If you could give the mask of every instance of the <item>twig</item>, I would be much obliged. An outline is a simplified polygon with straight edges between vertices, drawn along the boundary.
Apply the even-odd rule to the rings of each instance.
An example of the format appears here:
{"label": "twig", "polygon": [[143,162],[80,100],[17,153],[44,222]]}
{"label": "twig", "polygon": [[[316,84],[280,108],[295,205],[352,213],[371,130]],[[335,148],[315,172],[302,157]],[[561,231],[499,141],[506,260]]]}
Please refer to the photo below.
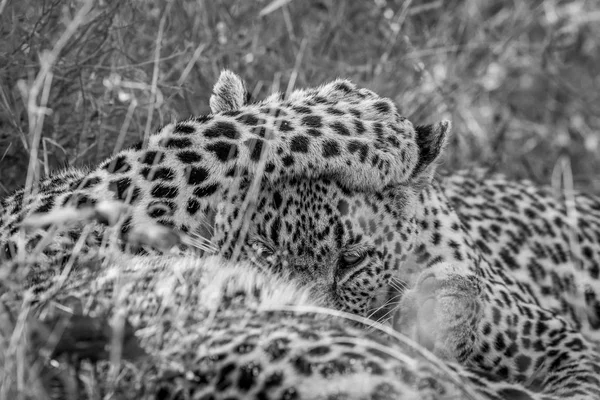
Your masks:
{"label": "twig", "polygon": [[164,33],[164,28],[166,23],[166,19],[170,12],[173,2],[168,2],[159,23],[159,27],[155,43],[155,51],[154,64],[151,88],[151,99],[148,106],[147,119],[145,128],[142,148],[146,148],[149,140],[153,114],[156,103],[156,98],[159,70],[161,45]]}
{"label": "twig", "polygon": [[307,44],[307,39],[303,38],[297,55],[296,56],[294,68],[291,73],[290,77],[286,91],[286,98],[289,97],[294,87],[302,61]]}
{"label": "twig", "polygon": [[114,155],[119,152],[123,146],[125,139],[126,134],[129,128],[130,123],[133,117],[133,113],[137,107],[138,103],[135,97],[133,97],[127,110],[127,115],[126,113],[125,119],[121,127],[113,152]]}
{"label": "twig", "polygon": [[181,74],[177,82],[178,87],[179,86],[183,85],[196,62],[198,60],[206,46],[203,42],[195,50],[191,58]]}
{"label": "twig", "polygon": [[275,0],[270,3],[270,4],[266,6],[259,12],[259,16],[264,16],[269,14],[273,12],[290,2],[292,0]]}
{"label": "twig", "polygon": [[2,2],[0,4],[0,16],[3,12],[5,7],[8,2],[8,0],[2,0]]}
{"label": "twig", "polygon": [[[51,51],[45,51],[40,56],[40,60],[41,68],[29,90],[24,94],[27,101],[27,106],[29,125],[29,133],[31,150],[30,155],[25,188],[25,194],[31,193],[37,168],[39,147],[44,119],[49,110],[46,107],[53,75],[52,70],[62,50],[77,29],[86,22],[86,19],[95,2],[92,0],[87,0],[77,12],[55,44]],[[42,95],[39,106],[37,102],[41,91]],[[23,82],[20,87],[24,88]]]}

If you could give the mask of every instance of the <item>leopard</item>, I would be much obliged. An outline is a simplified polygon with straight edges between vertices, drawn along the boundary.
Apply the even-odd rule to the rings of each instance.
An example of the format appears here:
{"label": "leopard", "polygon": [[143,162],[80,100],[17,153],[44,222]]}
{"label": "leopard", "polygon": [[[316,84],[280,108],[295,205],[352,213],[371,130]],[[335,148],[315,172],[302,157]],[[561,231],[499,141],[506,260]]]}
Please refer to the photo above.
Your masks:
{"label": "leopard", "polygon": [[[237,399],[377,399],[414,400],[485,399],[496,400],[520,398],[518,386],[500,381],[487,381],[456,363],[446,362],[391,327],[363,317],[328,307],[326,298],[316,296],[313,286],[300,283],[284,273],[259,268],[247,262],[232,262],[217,256],[199,258],[194,255],[121,256],[111,259],[95,259],[102,266],[72,277],[41,310],[39,318],[23,317],[23,302],[16,296],[3,296],[0,311],[2,322],[0,360],[6,365],[22,362],[11,359],[11,355],[19,354],[31,364],[20,379],[27,383],[26,390],[13,387],[15,369],[5,370],[3,391],[8,397],[20,395],[26,398],[74,399],[108,395],[120,399],[173,399],[186,398]],[[11,340],[12,349],[5,346],[15,331],[20,333]],[[118,375],[110,375],[115,363],[119,366]],[[120,349],[115,362],[111,346]],[[17,321],[21,318],[26,321],[21,328]]]}
{"label": "leopard", "polygon": [[[600,287],[592,278],[597,261],[585,265],[586,255],[597,255],[599,225],[590,223],[600,203],[596,198],[578,194],[575,203],[584,228],[577,238],[582,257],[564,256],[573,242],[559,243],[572,237],[557,229],[568,226],[566,208],[546,190],[535,191],[530,183],[510,183],[503,177],[487,177],[476,171],[466,171],[432,183],[411,196],[410,187],[395,186],[376,193],[357,193],[331,182],[291,179],[278,187],[268,188],[259,195],[251,221],[260,221],[249,226],[247,247],[256,249],[256,258],[273,270],[285,269],[302,282],[326,286],[318,293],[324,293],[346,279],[344,275],[348,263],[352,263],[352,272],[361,279],[356,289],[366,298],[369,293],[360,291],[371,287],[371,299],[377,299],[377,287],[368,285],[368,270],[384,267],[391,250],[412,249],[413,254],[394,253],[398,264],[393,266],[393,280],[401,280],[386,298],[392,299],[392,323],[395,328],[425,346],[437,356],[486,375],[483,379],[517,384],[521,387],[506,389],[506,398],[538,399],[545,398],[593,399],[600,395],[599,362],[594,295]],[[513,215],[503,209],[507,187],[540,194],[540,205],[531,201],[530,209],[549,211],[551,224],[542,216],[532,223],[525,222],[518,209],[512,209]],[[386,235],[403,224],[416,234],[412,240],[385,242]],[[230,225],[219,217],[231,214],[227,211],[216,218],[216,235],[226,236]],[[480,212],[487,209],[495,211],[498,219],[485,219]],[[554,240],[545,243],[530,233],[538,231]],[[368,315],[376,315],[377,305],[369,304]],[[321,196],[320,206],[312,206],[313,196]],[[484,183],[503,190],[485,190]],[[237,206],[229,203],[223,206],[233,212]],[[305,215],[307,209],[316,210],[312,217]],[[499,221],[512,221],[511,229]],[[519,273],[521,264],[526,273]]]}
{"label": "leopard", "polygon": [[[303,282],[317,282],[325,287],[318,293],[326,293],[354,279],[356,290],[352,313],[376,315],[382,282],[372,279],[385,271],[392,271],[392,280],[399,280],[400,290],[390,291],[397,307],[392,322],[397,329],[425,345],[437,355],[506,382],[521,384],[525,392],[512,392],[510,397],[535,398],[535,394],[577,399],[591,399],[600,397],[598,341],[600,241],[600,198],[580,192],[560,193],[527,181],[511,181],[503,176],[476,169],[447,173],[435,179],[436,162],[443,149],[450,127],[448,122],[415,127],[421,160],[407,181],[376,191],[349,188],[338,180],[295,178],[261,190],[247,228],[247,246],[261,262],[273,269],[285,268]],[[217,244],[225,243],[232,232],[237,233],[230,217],[241,212],[237,202],[222,203],[215,222]],[[386,272],[384,282],[391,282]]]}
{"label": "leopard", "polygon": [[[82,222],[53,233],[49,244],[45,238],[54,216],[75,213],[82,209],[91,210],[103,201],[121,201],[129,205],[126,218],[119,223],[119,236],[124,239],[133,228],[157,222],[164,226],[172,226],[184,233],[201,231],[205,224],[204,216],[225,200],[234,202],[253,181],[269,184],[281,178],[329,176],[347,186],[367,189],[387,186],[392,181],[405,181],[419,161],[419,148],[412,123],[399,115],[391,101],[343,80],[338,80],[317,88],[294,91],[285,101],[278,93],[262,101],[245,105],[243,110],[237,108],[249,99],[245,85],[234,73],[225,70],[215,86],[211,102],[214,113],[168,124],[150,137],[145,148],[135,147],[123,150],[89,170],[69,169],[43,179],[34,188],[23,188],[0,202],[0,257],[7,261],[33,259],[26,278],[31,286],[40,290],[61,272],[47,268],[35,268],[42,263],[51,264],[57,259],[69,254],[81,236]],[[79,259],[83,260],[88,252],[94,252],[104,241],[105,226],[98,224],[91,227],[79,252]],[[360,130],[360,137],[350,136],[350,130]],[[234,92],[239,98],[230,96]]]}
{"label": "leopard", "polygon": [[[251,102],[241,78],[230,72],[221,74],[210,101],[213,114],[167,125],[150,138],[147,148],[124,150],[91,171],[70,170],[41,182],[35,193],[18,192],[2,202],[0,243],[9,262],[22,259],[43,240],[46,226],[24,233],[21,228],[29,215],[50,214],[66,207],[89,208],[107,197],[131,204],[127,216],[116,229],[126,238],[133,227],[155,222],[186,233],[197,231],[202,219],[193,216],[217,208],[212,239],[226,258],[248,258],[263,268],[289,273],[290,279],[310,286],[325,306],[363,316],[376,314],[391,290],[398,310],[391,323],[463,373],[485,398],[547,398],[591,399],[598,397],[598,355],[594,348],[597,285],[593,279],[599,256],[598,198],[577,194],[567,203],[532,185],[458,174],[434,179],[437,162],[450,131],[450,122],[416,126],[401,116],[393,102],[341,79],[315,89],[296,90],[287,97],[277,93],[258,103]],[[60,267],[44,268],[79,241],[80,226],[64,232],[53,230],[53,238],[26,275],[33,288],[50,283],[66,274]],[[97,247],[106,228],[100,222],[88,230],[83,249]],[[397,294],[387,285],[398,279],[406,289]],[[580,244],[581,256],[571,254],[572,243]],[[509,386],[489,393],[497,380]],[[571,220],[573,211],[585,219]]]}
{"label": "leopard", "polygon": [[[324,299],[316,297],[311,287],[244,262],[232,263],[215,256],[200,258],[194,256],[163,255],[120,257],[69,282],[46,309],[44,317],[27,323],[25,331],[28,339],[18,343],[38,369],[26,369],[25,382],[38,382],[34,390],[20,394],[38,398],[67,399],[82,398],[82,393],[109,394],[116,398],[171,399],[180,398],[247,399],[310,399],[333,398],[364,399],[431,399],[476,398],[457,373],[388,327],[381,326],[365,318],[324,307]],[[127,315],[127,322],[135,329],[135,337],[127,329],[122,337],[122,362],[118,380],[110,380],[108,354],[103,348],[116,334],[118,323],[108,324],[117,315]],[[92,336],[86,326],[112,326]],[[76,372],[74,358],[91,365]],[[90,368],[94,371],[96,387],[90,385]],[[61,329],[60,339],[53,340],[52,332]],[[77,382],[71,373],[89,378]]]}

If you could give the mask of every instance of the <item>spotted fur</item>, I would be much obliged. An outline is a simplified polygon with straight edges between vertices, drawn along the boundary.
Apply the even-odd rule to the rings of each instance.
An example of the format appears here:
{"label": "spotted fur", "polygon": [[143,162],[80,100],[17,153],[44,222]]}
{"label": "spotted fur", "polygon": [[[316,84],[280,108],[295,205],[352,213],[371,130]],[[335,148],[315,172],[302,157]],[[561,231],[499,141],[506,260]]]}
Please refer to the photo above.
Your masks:
{"label": "spotted fur", "polygon": [[[315,283],[313,289],[332,306],[365,315],[384,316],[394,307],[381,307],[381,293],[389,283],[400,280],[399,286],[410,290],[392,290],[389,298],[399,305],[394,319],[396,328],[423,344],[441,358],[458,363],[485,376],[486,386],[492,379],[517,385],[506,391],[506,398],[542,398],[593,399],[600,395],[599,355],[596,350],[598,312],[594,300],[600,288],[594,273],[598,264],[600,221],[597,217],[600,202],[593,197],[576,194],[574,207],[579,217],[575,231],[566,231],[568,214],[564,204],[545,189],[537,189],[529,183],[512,183],[503,178],[474,175],[466,172],[443,178],[423,188],[415,182],[367,192],[350,191],[332,181],[293,179],[262,191],[250,219],[247,243],[248,255],[274,270],[285,269],[301,282]],[[231,217],[238,209],[234,202],[222,205],[217,216],[215,236],[223,239],[230,230]],[[580,257],[560,255],[571,248],[573,234],[579,247]],[[516,202],[520,195],[523,200],[535,195],[538,200],[520,208]],[[348,255],[357,260],[350,265],[345,261]],[[544,214],[530,220],[532,212]]]}

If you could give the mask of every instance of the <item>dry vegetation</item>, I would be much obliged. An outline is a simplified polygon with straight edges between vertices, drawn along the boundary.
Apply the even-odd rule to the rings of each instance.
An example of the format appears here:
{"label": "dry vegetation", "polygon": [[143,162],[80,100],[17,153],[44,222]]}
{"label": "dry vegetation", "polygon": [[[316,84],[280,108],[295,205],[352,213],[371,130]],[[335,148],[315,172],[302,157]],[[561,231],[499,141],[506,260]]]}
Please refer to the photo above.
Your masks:
{"label": "dry vegetation", "polygon": [[476,1],[472,0],[432,1],[338,1],[328,0],[294,1],[198,0],[164,1],[0,0],[0,197],[25,183],[28,160],[33,156],[41,174],[68,165],[92,165],[121,147],[131,145],[172,119],[207,113],[210,91],[220,69],[226,66],[244,76],[258,99],[271,91],[321,83],[340,75],[395,99],[405,115],[418,123],[451,117],[456,131],[448,152],[446,167],[484,164],[512,175],[550,184],[553,171],[572,168],[576,188],[600,193],[599,160],[600,139],[600,8],[595,0]]}

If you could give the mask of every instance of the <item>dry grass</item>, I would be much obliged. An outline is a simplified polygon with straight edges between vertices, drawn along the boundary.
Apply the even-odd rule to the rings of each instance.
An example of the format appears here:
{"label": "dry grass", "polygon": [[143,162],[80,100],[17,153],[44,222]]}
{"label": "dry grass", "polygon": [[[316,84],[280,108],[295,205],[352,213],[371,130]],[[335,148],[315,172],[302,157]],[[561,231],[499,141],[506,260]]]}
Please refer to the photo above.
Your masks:
{"label": "dry grass", "polygon": [[600,147],[600,80],[597,66],[600,62],[600,15],[595,2],[583,0],[563,1],[558,0],[483,2],[463,0],[450,1],[384,1],[344,2],[326,1],[180,1],[176,2],[140,1],[29,0],[2,2],[0,56],[0,196],[25,184],[28,159],[43,174],[66,165],[92,165],[118,149],[143,140],[152,131],[175,118],[207,113],[210,90],[221,68],[227,67],[243,75],[258,98],[273,90],[317,84],[341,75],[395,99],[406,116],[418,123],[451,118],[456,131],[447,155],[447,168],[483,163],[512,176],[548,183],[560,157],[570,158],[575,187],[600,193],[599,160],[596,155]]}

